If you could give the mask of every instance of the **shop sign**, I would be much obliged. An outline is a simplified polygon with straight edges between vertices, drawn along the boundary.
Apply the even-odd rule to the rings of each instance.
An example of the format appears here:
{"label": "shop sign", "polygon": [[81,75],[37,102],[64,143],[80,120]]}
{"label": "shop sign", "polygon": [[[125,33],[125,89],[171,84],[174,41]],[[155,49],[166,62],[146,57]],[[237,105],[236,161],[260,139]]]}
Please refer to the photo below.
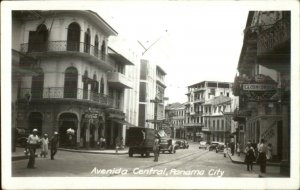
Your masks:
{"label": "shop sign", "polygon": [[99,115],[97,114],[99,113],[86,113],[84,116],[85,119],[97,119]]}
{"label": "shop sign", "polygon": [[250,91],[269,91],[276,90],[276,85],[272,84],[243,84],[243,90]]}

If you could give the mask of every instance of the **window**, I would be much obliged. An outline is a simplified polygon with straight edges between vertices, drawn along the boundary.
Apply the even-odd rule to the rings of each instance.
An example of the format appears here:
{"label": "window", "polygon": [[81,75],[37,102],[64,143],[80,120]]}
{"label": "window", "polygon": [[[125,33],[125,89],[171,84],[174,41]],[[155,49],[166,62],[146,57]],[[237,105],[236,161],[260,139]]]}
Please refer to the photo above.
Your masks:
{"label": "window", "polygon": [[74,22],[70,24],[68,28],[67,41],[67,51],[79,51],[80,43],[80,26],[76,23]]}
{"label": "window", "polygon": [[94,49],[94,55],[98,57],[99,48],[99,44],[98,35],[95,36]]}
{"label": "window", "polygon": [[31,92],[32,99],[33,98],[43,98],[43,92],[44,78],[44,74],[42,69],[40,67],[37,71],[38,75],[32,77]]}
{"label": "window", "polygon": [[83,78],[83,99],[88,99],[88,71],[85,71]]}
{"label": "window", "polygon": [[29,35],[28,52],[42,52],[47,50],[48,32],[47,27],[43,24],[42,24],[37,27],[36,31],[31,31],[30,30]]}
{"label": "window", "polygon": [[77,98],[77,92],[78,74],[77,69],[74,67],[70,67],[66,69],[65,73],[64,90],[64,98]]}
{"label": "window", "polygon": [[88,28],[86,32],[85,31],[84,40],[84,52],[86,53],[90,53],[90,39],[91,39],[90,35],[90,31]]}
{"label": "window", "polygon": [[105,86],[104,87],[104,82],[103,78],[101,78],[100,85],[100,94],[104,94],[104,90]]}

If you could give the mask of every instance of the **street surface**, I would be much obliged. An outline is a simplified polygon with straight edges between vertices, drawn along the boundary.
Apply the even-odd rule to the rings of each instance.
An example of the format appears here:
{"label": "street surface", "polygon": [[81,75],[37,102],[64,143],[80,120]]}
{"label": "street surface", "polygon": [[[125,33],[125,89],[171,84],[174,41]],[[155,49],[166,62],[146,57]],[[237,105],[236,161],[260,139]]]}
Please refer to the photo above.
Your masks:
{"label": "street surface", "polygon": [[48,176],[59,177],[99,177],[103,176],[120,177],[158,177],[214,177],[258,177],[259,171],[259,166],[255,165],[253,173],[246,171],[246,166],[242,164],[236,164],[232,163],[229,157],[224,158],[223,153],[218,153],[198,148],[198,144],[190,144],[190,149],[180,149],[176,151],[176,154],[160,154],[158,162],[153,162],[154,157],[152,153],[148,158],[135,154],[132,158],[127,155],[129,154],[119,155],[97,154],[81,153],[62,151],[58,152],[54,160],[50,160],[49,158],[36,158],[36,169],[28,169],[26,168],[28,160],[12,161],[12,177],[44,177]]}

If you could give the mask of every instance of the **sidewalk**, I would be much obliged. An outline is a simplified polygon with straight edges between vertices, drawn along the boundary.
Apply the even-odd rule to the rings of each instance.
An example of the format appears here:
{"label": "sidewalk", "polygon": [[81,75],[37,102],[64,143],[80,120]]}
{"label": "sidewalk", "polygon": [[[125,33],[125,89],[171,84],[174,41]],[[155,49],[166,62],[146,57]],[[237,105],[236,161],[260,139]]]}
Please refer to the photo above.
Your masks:
{"label": "sidewalk", "polygon": [[[259,177],[289,177],[284,175],[280,174],[280,163],[278,162],[267,162],[267,173],[263,174],[258,171],[255,171],[255,172],[258,176]],[[239,157],[237,154],[234,154],[233,156],[229,153],[227,154],[233,163],[240,164],[244,164],[245,166],[244,158],[245,160],[245,154],[241,153]],[[254,163],[254,165],[258,166],[258,164]]]}
{"label": "sidewalk", "polygon": [[[75,150],[77,149],[58,148],[58,150],[63,151],[75,152],[82,153],[100,154],[108,154],[117,155],[128,154],[128,148],[126,148],[122,150],[118,150],[118,154],[114,149],[96,150],[79,149]],[[28,156],[25,155],[24,150],[25,150],[24,148],[16,147],[16,151],[14,152],[12,152],[12,161],[22,160],[24,159],[28,159]],[[37,153],[41,152],[39,150],[41,149],[38,149]],[[49,151],[50,153],[50,150]]]}

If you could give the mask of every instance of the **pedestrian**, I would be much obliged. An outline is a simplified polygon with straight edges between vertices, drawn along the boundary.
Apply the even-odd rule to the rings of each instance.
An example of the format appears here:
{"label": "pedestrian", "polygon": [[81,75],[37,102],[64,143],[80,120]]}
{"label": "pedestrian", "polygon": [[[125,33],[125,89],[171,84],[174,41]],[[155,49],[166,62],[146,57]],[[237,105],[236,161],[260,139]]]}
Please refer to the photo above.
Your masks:
{"label": "pedestrian", "polygon": [[272,145],[270,142],[267,146],[267,152],[266,156],[268,161],[272,161]]}
{"label": "pedestrian", "polygon": [[32,133],[34,134],[30,134],[27,141],[27,148],[28,146],[30,156],[29,157],[29,161],[27,167],[27,168],[32,169],[36,168],[35,165],[35,157],[36,149],[38,148],[40,141],[40,140],[37,134],[38,130],[37,129],[33,129]]}
{"label": "pedestrian", "polygon": [[120,149],[123,150],[124,148],[124,141],[123,137],[121,137],[120,142]]}
{"label": "pedestrian", "polygon": [[120,139],[118,135],[115,140],[115,148],[117,154],[118,152],[119,147],[120,149]]}
{"label": "pedestrian", "polygon": [[241,146],[238,142],[237,144],[237,152],[238,156],[240,156]]}
{"label": "pedestrian", "polygon": [[105,145],[105,138],[102,136],[101,135],[99,142],[100,140],[100,149],[104,149]]}
{"label": "pedestrian", "polygon": [[48,154],[48,144],[49,142],[47,133],[46,135],[45,133],[42,139],[41,137],[41,148],[42,148],[41,150],[40,157],[44,156],[44,158],[46,158]]}
{"label": "pedestrian", "polygon": [[231,151],[231,155],[234,156],[235,145],[234,142],[231,142],[230,146],[232,147],[230,147]]}
{"label": "pedestrian", "polygon": [[154,142],[153,148],[154,156],[154,162],[158,162],[159,152],[159,139],[156,135]]}
{"label": "pedestrian", "polygon": [[57,152],[58,140],[58,133],[55,131],[53,136],[52,137],[50,142],[51,144],[51,160],[54,160],[54,157]]}
{"label": "pedestrian", "polygon": [[255,152],[254,148],[251,146],[251,142],[248,142],[244,152],[246,156],[245,157],[245,162],[247,166],[247,171],[253,170],[253,163],[255,160],[256,159]]}
{"label": "pedestrian", "polygon": [[262,138],[260,144],[259,142],[257,149],[258,147],[258,154],[257,163],[261,164],[260,165],[260,172],[262,173],[266,173],[266,162],[267,158],[266,157],[267,147],[265,143],[265,140],[263,139]]}
{"label": "pedestrian", "polygon": [[224,156],[225,158],[228,151],[227,148],[228,148],[225,144],[224,146]]}

